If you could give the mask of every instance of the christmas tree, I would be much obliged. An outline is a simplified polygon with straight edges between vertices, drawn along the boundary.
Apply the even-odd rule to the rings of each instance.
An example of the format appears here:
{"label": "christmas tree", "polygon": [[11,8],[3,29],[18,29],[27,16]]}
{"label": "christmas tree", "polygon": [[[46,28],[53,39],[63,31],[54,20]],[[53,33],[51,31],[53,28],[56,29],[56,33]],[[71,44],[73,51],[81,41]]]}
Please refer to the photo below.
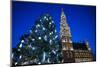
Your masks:
{"label": "christmas tree", "polygon": [[61,63],[62,58],[61,57],[61,46],[58,36],[56,29],[55,23],[54,22],[52,18],[49,14],[44,14],[46,15],[42,15],[35,23],[31,30],[30,29],[28,34],[26,34],[22,35],[20,39],[20,41],[16,48],[13,48],[12,51],[12,59],[13,59],[12,61],[13,65],[29,65],[33,64],[31,65],[38,64],[50,64]]}

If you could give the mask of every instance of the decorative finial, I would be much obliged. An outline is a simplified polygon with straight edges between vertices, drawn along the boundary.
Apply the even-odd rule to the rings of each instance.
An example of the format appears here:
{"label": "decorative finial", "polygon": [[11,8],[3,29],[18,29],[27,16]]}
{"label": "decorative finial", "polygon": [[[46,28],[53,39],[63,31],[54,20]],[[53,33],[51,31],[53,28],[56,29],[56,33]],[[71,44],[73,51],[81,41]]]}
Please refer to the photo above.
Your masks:
{"label": "decorative finial", "polygon": [[89,46],[89,42],[87,41],[85,41],[87,47],[90,52],[91,48]]}
{"label": "decorative finial", "polygon": [[63,7],[61,10],[62,16],[65,16],[64,13]]}
{"label": "decorative finial", "polygon": [[63,8],[61,9],[62,11],[63,13]]}

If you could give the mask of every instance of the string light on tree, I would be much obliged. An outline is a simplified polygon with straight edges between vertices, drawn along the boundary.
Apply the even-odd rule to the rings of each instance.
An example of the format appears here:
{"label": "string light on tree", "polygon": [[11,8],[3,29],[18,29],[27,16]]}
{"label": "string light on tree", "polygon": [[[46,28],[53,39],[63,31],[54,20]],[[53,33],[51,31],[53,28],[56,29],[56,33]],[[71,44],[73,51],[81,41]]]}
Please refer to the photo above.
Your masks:
{"label": "string light on tree", "polygon": [[20,60],[22,57],[22,55],[20,55],[19,58]]}
{"label": "string light on tree", "polygon": [[49,24],[51,25],[53,23],[50,22]]}
{"label": "string light on tree", "polygon": [[48,21],[48,18],[45,19]]}
{"label": "string light on tree", "polygon": [[57,53],[53,50],[51,51],[55,54]]}
{"label": "string light on tree", "polygon": [[15,66],[16,65],[19,63],[15,62]]}
{"label": "string light on tree", "polygon": [[57,34],[55,37],[55,40],[58,36]]}
{"label": "string light on tree", "polygon": [[53,31],[50,33],[53,34]]}
{"label": "string light on tree", "polygon": [[46,16],[44,16],[44,19],[46,19]]}
{"label": "string light on tree", "polygon": [[57,32],[55,28],[55,34]]}
{"label": "string light on tree", "polygon": [[35,50],[35,47],[32,47],[32,50]]}
{"label": "string light on tree", "polygon": [[52,44],[52,40],[51,39],[49,40],[50,46]]}
{"label": "string light on tree", "polygon": [[32,33],[32,30],[28,31],[31,33]]}
{"label": "string light on tree", "polygon": [[37,23],[36,28],[40,27],[39,23],[38,25]]}
{"label": "string light on tree", "polygon": [[43,29],[44,30],[45,30],[44,26]]}
{"label": "string light on tree", "polygon": [[22,43],[18,46],[21,48],[22,48]]}
{"label": "string light on tree", "polygon": [[50,36],[52,34],[50,31]]}
{"label": "string light on tree", "polygon": [[32,44],[28,45],[29,48],[33,47],[30,45]]}
{"label": "string light on tree", "polygon": [[33,41],[35,41],[34,37],[32,40]]}
{"label": "string light on tree", "polygon": [[53,18],[49,17],[50,20]]}
{"label": "string light on tree", "polygon": [[46,42],[47,40],[47,36],[45,34],[44,39]]}
{"label": "string light on tree", "polygon": [[17,50],[20,51],[20,49]]}
{"label": "string light on tree", "polygon": [[40,18],[40,23],[42,21]]}
{"label": "string light on tree", "polygon": [[24,43],[24,40],[22,40],[21,43]]}
{"label": "string light on tree", "polygon": [[39,62],[38,64],[40,65],[42,63]]}
{"label": "string light on tree", "polygon": [[54,23],[54,21],[51,22]]}
{"label": "string light on tree", "polygon": [[14,55],[12,52],[12,59]]}
{"label": "string light on tree", "polygon": [[39,40],[41,40],[41,37],[38,37]]}
{"label": "string light on tree", "polygon": [[37,33],[37,30],[34,31]]}

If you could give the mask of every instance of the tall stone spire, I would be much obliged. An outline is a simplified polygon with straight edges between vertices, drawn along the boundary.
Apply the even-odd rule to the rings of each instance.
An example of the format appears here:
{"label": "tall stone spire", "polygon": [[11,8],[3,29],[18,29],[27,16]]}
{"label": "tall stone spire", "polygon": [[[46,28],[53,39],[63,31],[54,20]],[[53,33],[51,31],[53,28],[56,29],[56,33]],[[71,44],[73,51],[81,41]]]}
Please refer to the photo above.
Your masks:
{"label": "tall stone spire", "polygon": [[70,38],[71,37],[70,28],[67,23],[67,20],[63,10],[62,8],[61,19],[60,27],[62,29],[60,30],[62,35],[61,34],[61,38],[63,36],[66,36]]}
{"label": "tall stone spire", "polygon": [[67,44],[70,43],[72,43],[71,38],[70,28],[67,23],[67,19],[65,14],[63,10],[63,7],[62,9],[61,16],[60,29],[60,36],[62,44],[63,51],[64,50],[68,50],[72,49],[72,48],[71,44]]}

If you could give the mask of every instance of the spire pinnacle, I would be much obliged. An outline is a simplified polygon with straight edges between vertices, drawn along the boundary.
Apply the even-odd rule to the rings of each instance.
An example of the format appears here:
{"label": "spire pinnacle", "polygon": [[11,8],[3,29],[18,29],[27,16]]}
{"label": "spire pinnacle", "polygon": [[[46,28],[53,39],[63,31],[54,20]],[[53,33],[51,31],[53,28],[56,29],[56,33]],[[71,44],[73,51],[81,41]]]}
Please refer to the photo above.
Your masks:
{"label": "spire pinnacle", "polygon": [[65,9],[61,8],[61,16],[64,16],[65,18],[64,10]]}
{"label": "spire pinnacle", "polygon": [[62,11],[63,13],[63,8],[61,9]]}

